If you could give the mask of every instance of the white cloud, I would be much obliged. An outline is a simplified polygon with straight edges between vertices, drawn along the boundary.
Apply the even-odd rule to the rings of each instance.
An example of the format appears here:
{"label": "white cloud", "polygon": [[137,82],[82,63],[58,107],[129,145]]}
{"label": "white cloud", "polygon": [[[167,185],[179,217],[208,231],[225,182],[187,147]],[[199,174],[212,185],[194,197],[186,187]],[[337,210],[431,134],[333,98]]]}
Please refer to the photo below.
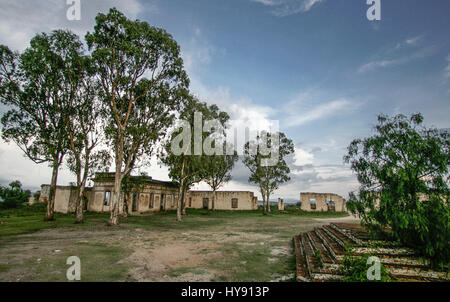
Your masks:
{"label": "white cloud", "polygon": [[417,36],[406,40],[405,43],[408,45],[416,45],[422,40],[423,36]]}
{"label": "white cloud", "polygon": [[396,46],[388,48],[388,49],[378,53],[373,60],[360,66],[357,73],[364,73],[375,70],[381,68],[386,68],[406,64],[415,60],[424,58],[433,55],[436,51],[436,47],[432,45],[427,45],[419,48],[420,44],[424,37],[423,35],[410,38],[396,44]]}
{"label": "white cloud", "polygon": [[[149,4],[144,8],[138,0],[81,0],[81,21],[67,21],[66,12],[69,7],[64,0],[29,1],[25,0],[1,0],[0,21],[0,44],[4,44],[15,50],[24,50],[29,44],[30,39],[38,32],[48,32],[55,29],[70,29],[83,38],[87,30],[92,31],[95,23],[95,17],[98,12],[106,13],[110,7],[115,7],[124,13],[130,18],[135,19],[144,9],[156,12],[155,8]],[[49,183],[51,176],[51,169],[45,164],[36,164],[24,156],[22,151],[13,143],[8,144],[0,139],[0,166],[3,172],[2,181],[6,183],[16,179],[20,180],[26,188],[39,189],[42,183]],[[60,171],[57,184],[66,185],[76,180],[64,165]]]}
{"label": "white cloud", "polygon": [[182,49],[181,54],[183,59],[185,68],[189,74],[195,73],[211,63],[213,57],[217,55],[224,55],[227,50],[218,48],[209,43],[204,36],[202,31],[199,27],[195,27],[192,32],[192,36],[187,40],[182,42],[181,49]]}
{"label": "white cloud", "polygon": [[266,6],[272,7],[271,13],[279,17],[283,17],[295,14],[302,13],[309,11],[313,6],[325,0],[249,0],[255,2],[262,4]]}
{"label": "white cloud", "polygon": [[317,120],[321,120],[346,112],[353,110],[357,104],[355,104],[346,99],[338,99],[336,100],[320,104],[312,108],[308,108],[301,103],[297,104],[294,102],[290,104],[287,108],[286,113],[291,115],[285,118],[287,119],[286,127],[291,127],[303,125]]}
{"label": "white cloud", "polygon": [[0,11],[0,44],[6,44],[11,48],[17,50],[22,50],[27,47],[31,38],[37,33],[46,32],[57,29],[69,29],[79,35],[83,38],[87,30],[92,31],[95,23],[95,16],[100,12],[106,13],[111,7],[115,7],[134,20],[144,9],[149,11],[156,12],[155,6],[147,3],[145,7],[137,0],[81,0],[81,21],[71,21],[67,20],[66,15],[67,11],[70,6],[66,4],[66,0],[53,0],[39,1],[17,0],[2,0],[2,8]]}
{"label": "white cloud", "polygon": [[313,164],[314,158],[314,154],[300,148],[295,147],[294,161],[294,165],[297,166],[302,166],[309,165]]}
{"label": "white cloud", "polygon": [[200,100],[212,104],[218,105],[220,109],[226,111],[230,116],[231,123],[230,127],[236,129],[244,129],[247,127],[258,131],[265,130],[270,130],[270,128],[276,126],[270,117],[277,113],[275,109],[269,106],[263,106],[255,104],[250,97],[243,95],[237,96],[232,94],[229,87],[219,85],[214,87],[209,86],[204,83],[202,75],[203,70],[207,68],[215,56],[219,55],[221,56],[226,55],[226,50],[217,48],[209,43],[202,33],[201,29],[197,27],[193,29],[193,37],[181,43],[182,54],[186,69],[191,81],[190,89]]}
{"label": "white cloud", "polygon": [[358,72],[361,73],[367,72],[378,68],[387,67],[394,65],[399,65],[408,61],[407,58],[401,58],[399,59],[388,60],[374,61],[370,62],[363,65],[359,68]]}
{"label": "white cloud", "polygon": [[445,78],[450,78],[450,53],[446,59],[447,63],[447,64],[446,68],[444,70],[444,74]]}

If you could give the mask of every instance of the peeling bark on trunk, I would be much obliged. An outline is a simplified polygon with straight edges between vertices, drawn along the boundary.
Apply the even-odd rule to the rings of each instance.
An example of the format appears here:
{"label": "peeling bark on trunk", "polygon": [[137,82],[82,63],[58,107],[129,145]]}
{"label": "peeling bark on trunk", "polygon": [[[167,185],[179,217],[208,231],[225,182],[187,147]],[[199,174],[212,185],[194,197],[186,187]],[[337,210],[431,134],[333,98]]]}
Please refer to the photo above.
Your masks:
{"label": "peeling bark on trunk", "polygon": [[123,210],[122,217],[126,218],[127,217],[128,217],[129,210],[128,203],[128,198],[129,194],[124,194],[123,206]]}
{"label": "peeling bark on trunk", "polygon": [[[114,192],[112,201],[112,205],[110,218],[109,223],[110,226],[115,226],[119,225],[119,205],[121,189],[121,182],[122,174],[120,170],[122,168],[119,166],[117,166],[115,175]],[[122,159],[118,162],[122,163]]]}
{"label": "peeling bark on trunk", "polygon": [[58,178],[59,162],[58,164],[57,162],[53,164],[52,176],[49,195],[49,199],[47,205],[46,215],[44,219],[46,221],[53,221],[54,219],[54,208],[56,192],[57,176]]}
{"label": "peeling bark on trunk", "polygon": [[183,185],[182,193],[183,197],[182,195],[182,215],[185,216],[186,216],[186,210],[187,206],[186,197],[186,189]]}
{"label": "peeling bark on trunk", "polygon": [[181,171],[181,176],[179,187],[179,191],[177,203],[177,221],[180,222],[182,221],[182,195],[184,183],[184,172],[185,162],[185,158],[183,158],[182,166]]}
{"label": "peeling bark on trunk", "polygon": [[263,214],[266,215],[267,215],[266,204],[266,200],[265,195],[262,189],[261,192],[263,200]]}
{"label": "peeling bark on trunk", "polygon": [[182,205],[183,185],[183,180],[181,180],[179,188],[179,192],[178,197],[179,195],[177,202],[177,221],[180,222],[182,221]]}
{"label": "peeling bark on trunk", "polygon": [[213,191],[212,202],[212,211],[215,211],[215,206],[216,194],[216,190],[214,187]]}
{"label": "peeling bark on trunk", "polygon": [[83,221],[84,217],[83,216],[84,196],[85,185],[83,183],[80,188],[78,190],[77,202],[76,215],[76,219],[75,223],[79,224],[84,222]]}
{"label": "peeling bark on trunk", "polygon": [[[84,217],[83,218],[84,198],[84,194],[89,171],[89,162],[86,158],[85,166],[84,164],[84,170],[83,177],[81,180],[81,170],[79,167],[78,172],[77,182],[78,188],[78,196],[77,200],[76,217],[76,223],[83,223]],[[88,158],[91,152],[87,151],[86,152],[86,157]]]}
{"label": "peeling bark on trunk", "polygon": [[110,219],[108,223],[111,226],[119,226],[119,208],[121,189],[122,179],[124,175],[122,172],[122,167],[124,156],[124,151],[123,147],[124,143],[124,139],[123,136],[119,135],[118,140],[115,151],[116,156],[115,161],[115,173],[114,192],[112,200],[111,208],[111,212]]}

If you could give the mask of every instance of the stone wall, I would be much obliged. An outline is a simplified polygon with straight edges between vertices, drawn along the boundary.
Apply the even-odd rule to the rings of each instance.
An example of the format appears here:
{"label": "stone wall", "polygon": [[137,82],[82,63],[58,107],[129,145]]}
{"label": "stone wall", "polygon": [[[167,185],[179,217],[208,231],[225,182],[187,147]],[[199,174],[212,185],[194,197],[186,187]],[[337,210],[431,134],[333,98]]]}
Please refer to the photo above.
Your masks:
{"label": "stone wall", "polygon": [[278,198],[278,209],[279,211],[283,211],[285,210],[285,206],[284,201],[282,198]]}
{"label": "stone wall", "polygon": [[[119,201],[119,212],[122,213],[124,209],[124,202],[127,202],[128,214],[139,213],[156,212],[170,210],[176,210],[178,197],[178,188],[175,183],[155,180],[148,176],[138,190],[126,194],[126,197],[122,191]],[[110,177],[110,173],[94,180],[94,186],[85,190],[85,209],[92,212],[102,212],[107,213],[111,211],[114,183],[114,178]],[[244,192],[240,191],[230,192],[221,191],[216,193],[215,209],[220,210],[256,210],[258,207],[258,201],[252,192]],[[57,186],[55,200],[55,212],[64,213],[72,213],[76,211],[77,195],[76,187],[71,187]],[[206,202],[205,207],[212,210],[212,191],[188,191],[186,195],[187,208],[195,208],[199,209],[204,207],[204,199]],[[47,202],[49,198],[50,185],[42,185],[39,201],[43,202]]]}
{"label": "stone wall", "polygon": [[[76,209],[77,195],[77,191],[75,187],[69,186],[56,186],[54,211],[58,213],[64,213],[62,214],[70,213],[74,213]],[[48,202],[50,193],[50,185],[42,185],[40,195],[39,202]]]}
{"label": "stone wall", "polygon": [[[215,210],[256,210],[258,207],[257,202],[257,198],[255,197],[253,192],[235,191],[216,191]],[[204,208],[212,209],[212,203],[213,191],[189,191],[186,195],[186,202],[187,208],[201,209]]]}
{"label": "stone wall", "polygon": [[[346,203],[345,199],[337,194],[331,193],[314,193],[306,192],[304,193],[300,193],[301,210],[309,212],[325,212],[329,211],[342,212],[347,212]],[[334,211],[333,208],[333,201],[334,203]],[[315,202],[315,209],[314,206],[314,200]]]}
{"label": "stone wall", "polygon": [[[166,186],[162,184],[147,184],[138,192],[132,192],[127,194],[126,200],[129,214],[136,212],[138,213],[155,212],[167,210],[172,210],[176,209],[176,204],[178,197],[178,188]],[[88,203],[88,210],[95,212],[111,212],[112,195],[114,184],[113,182],[96,182],[92,190],[91,202]],[[124,195],[122,192],[119,204],[119,211],[123,212]],[[108,193],[109,195],[109,203],[105,198]],[[154,202],[150,202],[152,198]]]}

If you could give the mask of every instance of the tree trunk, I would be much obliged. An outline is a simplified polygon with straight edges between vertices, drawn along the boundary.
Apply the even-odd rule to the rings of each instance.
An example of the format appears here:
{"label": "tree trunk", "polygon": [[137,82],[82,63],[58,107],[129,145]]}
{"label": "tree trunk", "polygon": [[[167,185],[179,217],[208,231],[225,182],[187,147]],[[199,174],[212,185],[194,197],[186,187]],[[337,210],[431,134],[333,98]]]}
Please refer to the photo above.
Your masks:
{"label": "tree trunk", "polygon": [[83,176],[81,179],[81,167],[79,164],[77,180],[78,194],[77,202],[76,215],[76,219],[75,223],[80,224],[78,223],[83,223],[84,217],[83,218],[84,198],[84,194],[89,171],[89,163],[88,159],[90,154],[87,150],[86,155],[86,159],[84,167]]}
{"label": "tree trunk", "polygon": [[213,188],[212,204],[212,211],[215,211],[215,204],[216,194],[216,190],[217,189]]}
{"label": "tree trunk", "polygon": [[49,199],[48,201],[46,215],[44,219],[46,221],[53,221],[54,219],[54,208],[56,192],[57,178],[58,176],[59,164],[57,159],[53,164],[52,176],[49,195]]}
{"label": "tree trunk", "polygon": [[186,190],[185,186],[183,186],[182,193],[183,197],[182,198],[182,215],[185,216],[186,216],[186,210],[187,206],[186,197]]}
{"label": "tree trunk", "polygon": [[78,192],[77,204],[76,213],[76,219],[75,223],[79,224],[82,223],[84,218],[83,215],[84,197],[85,185],[84,183],[79,187]]}
{"label": "tree trunk", "polygon": [[271,213],[270,202],[270,196],[271,195],[267,194],[267,213],[271,214],[269,213]]}
{"label": "tree trunk", "polygon": [[[110,226],[115,226],[119,225],[119,206],[121,190],[121,179],[122,181],[121,165],[116,163],[115,181],[114,186],[114,192],[112,200],[111,209],[111,213],[109,223]],[[122,159],[121,159],[117,162],[122,163]]]}
{"label": "tree trunk", "polygon": [[129,208],[128,207],[128,200],[129,194],[124,192],[123,210],[122,217],[126,218],[127,217],[128,217]]}
{"label": "tree trunk", "polygon": [[185,158],[183,158],[183,160],[181,170],[181,175],[179,187],[179,191],[177,203],[177,221],[180,222],[182,221],[182,194],[184,183],[184,172],[185,162]]}
{"label": "tree trunk", "polygon": [[180,222],[182,221],[182,205],[183,185],[184,181],[185,180],[181,179],[179,189],[179,191],[177,203],[177,221]]}
{"label": "tree trunk", "polygon": [[263,200],[263,214],[266,215],[267,215],[266,205],[266,201],[265,194],[262,192],[261,192]]}

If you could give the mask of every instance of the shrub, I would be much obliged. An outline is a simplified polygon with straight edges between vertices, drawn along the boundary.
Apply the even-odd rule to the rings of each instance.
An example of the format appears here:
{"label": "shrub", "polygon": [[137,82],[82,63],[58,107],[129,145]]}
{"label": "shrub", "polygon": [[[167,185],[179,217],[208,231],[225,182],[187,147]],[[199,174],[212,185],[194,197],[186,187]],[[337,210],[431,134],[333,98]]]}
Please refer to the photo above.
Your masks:
{"label": "shrub", "polygon": [[348,148],[348,154],[344,159],[356,173],[361,186],[357,195],[351,192],[348,209],[362,218],[362,224],[375,233],[380,233],[386,230],[390,230],[389,235],[393,239],[416,250],[420,254],[429,258],[433,266],[437,267],[447,264],[450,260],[450,249],[448,248],[450,240],[450,206],[448,202],[450,192],[448,184],[450,157],[450,136],[448,130],[428,129],[422,126],[423,118],[421,114],[414,114],[410,118],[400,115],[391,118],[381,115],[378,119],[378,124],[375,128],[375,134],[368,138],[354,140]]}
{"label": "shrub", "polygon": [[366,255],[359,257],[350,255],[352,254],[347,253],[344,257],[342,264],[343,265],[341,273],[344,275],[344,282],[383,282],[392,281],[385,267],[380,263],[380,270],[381,280],[369,280],[367,277],[367,273],[371,265],[366,263],[370,255]]}
{"label": "shrub", "polygon": [[5,209],[19,208],[23,206],[24,203],[28,202],[29,197],[31,196],[31,192],[28,190],[23,191],[21,181],[14,181],[9,184],[9,187],[0,187],[0,208]]}

